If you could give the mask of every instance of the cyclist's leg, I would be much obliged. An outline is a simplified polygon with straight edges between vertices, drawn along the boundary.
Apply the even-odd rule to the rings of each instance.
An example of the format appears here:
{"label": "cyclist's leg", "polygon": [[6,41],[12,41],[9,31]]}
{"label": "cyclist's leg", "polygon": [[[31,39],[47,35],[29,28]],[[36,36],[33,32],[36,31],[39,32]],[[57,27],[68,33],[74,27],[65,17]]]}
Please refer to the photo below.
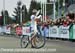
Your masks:
{"label": "cyclist's leg", "polygon": [[42,27],[37,25],[37,29],[40,34],[41,34],[41,29],[40,31],[41,28]]}
{"label": "cyclist's leg", "polygon": [[34,29],[33,34],[31,40],[32,46],[35,46],[36,44],[36,37],[38,30],[37,32],[37,27],[38,26],[34,25],[34,27],[33,31]]}
{"label": "cyclist's leg", "polygon": [[34,32],[31,38],[31,46],[33,49],[36,44],[36,36],[35,38],[36,34]]}
{"label": "cyclist's leg", "polygon": [[34,48],[35,42],[34,38],[35,39],[34,37],[35,35],[33,32],[31,39],[31,48]]}

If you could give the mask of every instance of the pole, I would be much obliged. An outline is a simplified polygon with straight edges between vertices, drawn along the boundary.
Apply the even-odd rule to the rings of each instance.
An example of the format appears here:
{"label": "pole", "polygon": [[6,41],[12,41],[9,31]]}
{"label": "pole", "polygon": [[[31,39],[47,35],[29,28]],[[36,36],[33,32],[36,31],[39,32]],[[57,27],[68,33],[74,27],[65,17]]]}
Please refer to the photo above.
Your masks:
{"label": "pole", "polygon": [[44,21],[44,2],[43,4],[43,23]]}
{"label": "pole", "polygon": [[46,21],[46,1],[45,3],[45,23]]}
{"label": "pole", "polygon": [[[43,13],[42,10],[43,10],[42,1],[41,3],[41,14]],[[43,21],[43,17],[42,19],[43,15],[41,18],[41,21]]]}
{"label": "pole", "polygon": [[[22,24],[22,5],[19,7],[21,8],[20,11],[20,24]],[[20,1],[22,0],[18,0]],[[22,3],[21,2],[21,4],[22,4]]]}
{"label": "pole", "polygon": [[20,11],[20,24],[22,24],[22,10],[21,12],[22,8]]}
{"label": "pole", "polygon": [[[20,3],[20,18],[19,22],[20,20],[20,26],[22,23],[22,5],[21,4],[23,3]],[[19,0],[19,2],[22,2],[22,0]]]}
{"label": "pole", "polygon": [[41,15],[42,13],[42,1],[41,3]]}
{"label": "pole", "polygon": [[54,17],[54,21],[55,19],[55,0],[54,0],[53,9]]}
{"label": "pole", "polygon": [[59,0],[58,1],[58,19],[59,17]]}
{"label": "pole", "polygon": [[3,8],[4,20],[4,26],[5,24],[5,0],[3,0]]}
{"label": "pole", "polygon": [[63,15],[65,12],[65,0],[63,0],[63,6],[64,10]]}

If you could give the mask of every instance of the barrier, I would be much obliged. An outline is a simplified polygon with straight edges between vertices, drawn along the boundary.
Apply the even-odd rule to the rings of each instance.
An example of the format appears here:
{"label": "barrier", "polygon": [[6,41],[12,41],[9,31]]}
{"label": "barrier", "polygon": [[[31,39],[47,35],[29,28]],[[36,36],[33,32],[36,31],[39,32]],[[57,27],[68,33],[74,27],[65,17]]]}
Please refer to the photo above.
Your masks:
{"label": "barrier", "polygon": [[[51,26],[53,27],[49,26],[49,28],[46,28],[46,26],[42,32],[42,26],[40,29],[43,35],[45,32],[45,36],[48,37],[58,38],[71,39],[75,39],[75,24],[74,24],[70,26],[65,27],[63,26],[56,27],[58,26]],[[13,29],[9,26],[0,26],[0,33],[2,33],[13,34],[11,32],[13,31],[14,33],[16,28],[16,34],[18,35],[22,34],[23,35],[31,35],[30,27],[29,26],[25,26],[17,27],[12,30],[10,29]]]}
{"label": "barrier", "polygon": [[75,39],[75,25],[73,24],[72,23],[70,28],[69,32],[70,30],[69,39]]}
{"label": "barrier", "polygon": [[31,35],[30,28],[31,27],[22,27],[22,35]]}
{"label": "barrier", "polygon": [[58,34],[59,30],[58,32],[58,27],[56,26],[51,26],[53,27],[49,27],[49,33],[50,31],[49,36],[50,37],[54,37],[55,38],[60,36]]}
{"label": "barrier", "polygon": [[3,33],[10,34],[11,33],[10,30],[11,32],[11,27],[7,25],[8,26],[4,26],[0,27],[0,32]]}
{"label": "barrier", "polygon": [[66,27],[62,26],[58,26],[60,27],[55,26],[49,27],[49,37],[58,38],[71,39],[75,39],[75,25],[71,26],[72,27],[68,26]]}
{"label": "barrier", "polygon": [[65,27],[64,26],[60,26],[59,29],[59,38],[65,38],[69,39],[69,26]]}
{"label": "barrier", "polygon": [[2,32],[5,33],[6,33],[6,26],[3,26],[2,28]]}
{"label": "barrier", "polygon": [[69,39],[69,26],[66,27],[62,26],[56,27],[58,26],[51,26],[53,27],[49,27],[49,37],[58,38],[64,38]]}
{"label": "barrier", "polygon": [[2,26],[0,26],[0,33],[2,33]]}
{"label": "barrier", "polygon": [[22,27],[21,26],[17,26],[16,29],[16,33],[17,35],[21,35],[22,33]]}
{"label": "barrier", "polygon": [[10,26],[6,26],[5,29],[6,33],[5,31],[6,34],[11,34],[11,27]]}
{"label": "barrier", "polygon": [[75,39],[75,25],[73,25],[73,39]]}

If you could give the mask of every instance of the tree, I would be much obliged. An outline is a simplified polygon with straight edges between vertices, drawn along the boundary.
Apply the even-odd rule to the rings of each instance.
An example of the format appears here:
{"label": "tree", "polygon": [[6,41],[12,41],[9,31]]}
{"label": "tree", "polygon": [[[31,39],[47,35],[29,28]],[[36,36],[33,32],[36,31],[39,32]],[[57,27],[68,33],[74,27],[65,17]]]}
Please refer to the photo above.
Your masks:
{"label": "tree", "polygon": [[49,1],[51,0],[47,0],[47,3],[51,2]]}
{"label": "tree", "polygon": [[[47,15],[51,15],[53,12],[53,4],[46,4]],[[47,0],[47,3],[51,2],[49,1],[51,0]]]}
{"label": "tree", "polygon": [[[7,10],[1,12],[2,16],[2,23],[4,23],[4,18],[5,18],[5,24],[10,24],[11,23],[11,19]],[[5,16],[5,17],[4,17],[4,16]]]}
{"label": "tree", "polygon": [[37,2],[33,0],[32,0],[30,5],[29,12],[29,16],[32,14],[32,10],[37,8],[36,7]]}
{"label": "tree", "polygon": [[64,7],[63,6],[63,0],[59,0],[60,8]]}
{"label": "tree", "polygon": [[15,22],[20,24],[20,20],[21,14],[20,15],[21,11],[21,1],[18,1],[17,3],[17,7],[13,9],[16,9],[13,11],[15,15],[12,15],[16,18]]}
{"label": "tree", "polygon": [[[28,20],[28,12],[27,11],[26,5],[21,5],[21,1],[17,2],[17,7],[16,8],[14,8],[15,10],[13,11],[15,15],[13,15],[17,19],[15,21],[16,21],[16,23],[19,23],[20,24],[20,19],[22,17],[22,22],[24,22]],[[21,7],[22,6],[22,7]],[[17,21],[16,21],[17,20]]]}
{"label": "tree", "polygon": [[4,19],[3,21],[4,15],[2,10],[1,12],[0,23],[0,25],[4,25]]}
{"label": "tree", "polygon": [[7,10],[5,10],[5,23],[7,24],[11,23],[7,21],[9,21],[9,15]]}
{"label": "tree", "polygon": [[[58,8],[62,8],[62,4],[63,0],[57,0],[55,4],[56,6],[55,11],[56,9],[56,16],[58,12]],[[53,14],[53,4],[47,4],[47,15],[49,15]],[[50,3],[50,0],[47,0],[47,3]],[[58,4],[58,2],[59,2],[59,3]],[[59,5],[59,6],[58,7],[58,5]]]}
{"label": "tree", "polygon": [[3,18],[4,17],[0,16],[0,24],[2,27],[3,23]]}
{"label": "tree", "polygon": [[22,18],[23,22],[29,21],[28,20],[28,14],[27,10],[26,5],[23,5],[22,8],[22,16],[23,20]]}
{"label": "tree", "polygon": [[37,4],[36,8],[37,10],[41,9],[41,5],[38,1]]}

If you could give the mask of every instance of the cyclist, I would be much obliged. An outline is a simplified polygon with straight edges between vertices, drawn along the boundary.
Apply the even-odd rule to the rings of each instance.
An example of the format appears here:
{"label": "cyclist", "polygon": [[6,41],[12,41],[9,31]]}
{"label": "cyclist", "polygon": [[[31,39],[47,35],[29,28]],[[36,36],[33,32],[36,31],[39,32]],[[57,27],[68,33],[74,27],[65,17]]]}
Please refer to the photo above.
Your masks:
{"label": "cyclist", "polygon": [[36,25],[37,27],[35,20],[35,18],[37,10],[34,9],[32,12],[32,14],[30,18],[31,20],[31,30],[33,33],[34,29],[37,33],[37,30]]}
{"label": "cyclist", "polygon": [[[37,29],[37,24],[41,16],[41,15],[37,16],[36,14],[39,14],[39,13],[37,13],[37,10],[33,10],[31,17],[30,17],[31,18],[31,32],[32,32],[32,38],[31,38],[31,46],[33,48],[35,47],[33,45],[36,45],[36,37],[35,36],[37,33],[38,32],[38,29]],[[32,44],[34,44],[32,45]],[[33,39],[33,40],[32,39]]]}

